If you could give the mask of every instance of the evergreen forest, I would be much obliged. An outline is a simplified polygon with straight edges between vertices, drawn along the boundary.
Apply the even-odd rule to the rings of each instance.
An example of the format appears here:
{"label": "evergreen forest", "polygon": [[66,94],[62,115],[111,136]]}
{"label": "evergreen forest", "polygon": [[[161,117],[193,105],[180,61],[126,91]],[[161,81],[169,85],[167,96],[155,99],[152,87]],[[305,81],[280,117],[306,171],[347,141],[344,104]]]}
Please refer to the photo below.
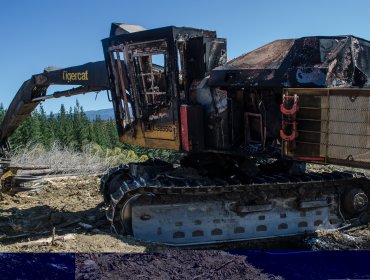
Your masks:
{"label": "evergreen forest", "polygon": [[[97,144],[104,149],[113,149],[117,147],[121,147],[116,128],[115,120],[101,120],[98,115],[94,121],[89,121],[81,105],[77,101],[74,107],[67,110],[63,104],[62,104],[58,113],[53,113],[47,114],[42,106],[35,110],[21,125],[11,137],[9,140],[12,148],[24,147],[31,144],[41,144],[48,150],[55,142],[62,147],[67,147],[72,148],[77,151],[83,151],[84,147],[91,143]],[[1,123],[6,112],[3,105],[0,103],[0,119]]]}

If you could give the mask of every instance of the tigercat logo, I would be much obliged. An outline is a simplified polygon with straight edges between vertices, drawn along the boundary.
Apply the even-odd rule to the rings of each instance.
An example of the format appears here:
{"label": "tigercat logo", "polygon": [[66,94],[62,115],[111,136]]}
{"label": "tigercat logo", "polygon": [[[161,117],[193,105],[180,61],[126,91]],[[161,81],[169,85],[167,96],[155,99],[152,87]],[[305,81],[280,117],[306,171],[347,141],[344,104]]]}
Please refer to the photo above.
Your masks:
{"label": "tigercat logo", "polygon": [[84,81],[88,80],[88,70],[87,70],[83,72],[73,72],[63,71],[63,80],[65,80],[69,82],[74,81]]}

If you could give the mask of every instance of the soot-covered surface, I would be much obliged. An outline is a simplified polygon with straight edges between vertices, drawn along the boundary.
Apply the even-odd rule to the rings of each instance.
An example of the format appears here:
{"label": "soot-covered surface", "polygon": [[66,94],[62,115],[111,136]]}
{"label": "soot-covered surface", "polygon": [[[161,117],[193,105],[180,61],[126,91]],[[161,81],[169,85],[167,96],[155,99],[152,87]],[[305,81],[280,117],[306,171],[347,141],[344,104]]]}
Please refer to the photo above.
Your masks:
{"label": "soot-covered surface", "polygon": [[0,279],[17,279],[21,280],[26,279],[74,279],[75,275],[75,254],[54,254],[20,253],[12,254],[14,253],[0,253]]}
{"label": "soot-covered surface", "polygon": [[222,251],[215,251],[170,250],[159,253],[129,254],[76,254],[76,279],[179,279],[254,279],[258,280],[263,279],[284,279],[280,277],[265,273],[249,264],[244,256],[233,255]]}
{"label": "soot-covered surface", "polygon": [[280,88],[285,87],[359,87],[370,88],[370,42],[354,36],[349,35],[347,36],[325,36],[305,37],[297,39],[286,39],[273,41],[257,49],[242,55],[213,70],[210,75],[209,84],[213,86],[229,86],[276,87]]}
{"label": "soot-covered surface", "polygon": [[249,263],[258,268],[271,273],[280,275],[286,279],[298,280],[335,279],[370,279],[370,270],[369,263],[370,251],[235,251],[234,254],[243,255],[247,257]]}

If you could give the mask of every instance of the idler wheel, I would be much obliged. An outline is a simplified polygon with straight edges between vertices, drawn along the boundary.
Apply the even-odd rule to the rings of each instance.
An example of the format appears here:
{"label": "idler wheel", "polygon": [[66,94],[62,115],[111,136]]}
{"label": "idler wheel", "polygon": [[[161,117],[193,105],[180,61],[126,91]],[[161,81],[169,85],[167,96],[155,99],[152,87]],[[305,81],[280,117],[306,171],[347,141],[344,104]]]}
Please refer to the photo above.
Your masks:
{"label": "idler wheel", "polygon": [[354,214],[359,213],[367,209],[368,205],[368,197],[365,192],[360,189],[353,189],[351,190],[345,194],[343,201],[344,207],[347,212],[351,214]]}

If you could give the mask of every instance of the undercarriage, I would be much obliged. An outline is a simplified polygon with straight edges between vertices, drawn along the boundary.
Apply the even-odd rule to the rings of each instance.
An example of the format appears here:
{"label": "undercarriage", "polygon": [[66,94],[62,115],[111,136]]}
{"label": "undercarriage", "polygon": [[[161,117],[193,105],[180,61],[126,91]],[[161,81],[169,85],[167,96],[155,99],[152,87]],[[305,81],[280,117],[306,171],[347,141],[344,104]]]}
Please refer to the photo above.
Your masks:
{"label": "undercarriage", "polygon": [[150,160],[144,163],[135,163],[110,170],[102,179],[101,191],[109,207],[107,216],[115,233],[132,235],[136,239],[145,241],[177,246],[199,245],[212,243],[284,237],[308,233],[323,229],[335,230],[370,222],[370,210],[368,204],[368,197],[370,193],[370,181],[364,175],[350,172],[332,172],[291,174],[279,170],[278,166],[283,166],[284,162],[266,163],[257,167],[264,171],[252,176],[243,176],[239,173],[231,174],[227,172],[204,176],[205,169],[180,166],[175,168],[171,165],[157,160]]}

